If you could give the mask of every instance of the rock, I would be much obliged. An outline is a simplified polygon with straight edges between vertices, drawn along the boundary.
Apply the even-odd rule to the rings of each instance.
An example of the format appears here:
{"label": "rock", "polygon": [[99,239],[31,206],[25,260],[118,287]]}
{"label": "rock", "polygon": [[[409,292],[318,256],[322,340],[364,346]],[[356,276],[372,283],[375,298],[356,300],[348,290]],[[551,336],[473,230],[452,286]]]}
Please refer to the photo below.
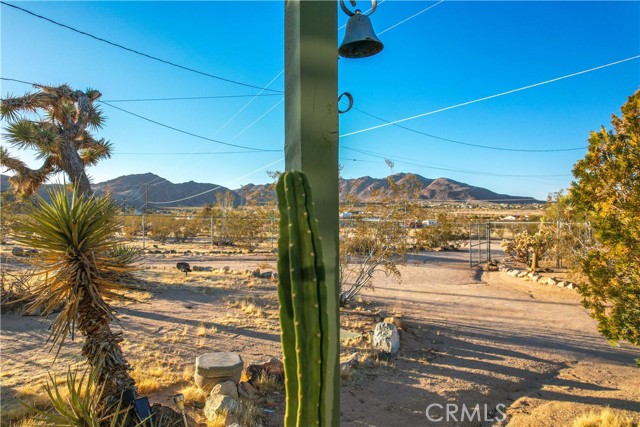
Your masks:
{"label": "rock", "polygon": [[568,283],[568,282],[563,281],[559,281],[557,284],[557,286],[562,288],[567,287]]}
{"label": "rock", "polygon": [[256,390],[251,384],[247,382],[241,381],[238,385],[237,389],[240,396],[251,399],[255,396]]}
{"label": "rock", "polygon": [[261,273],[259,277],[265,279],[269,279],[273,276],[273,272],[269,271],[267,272]]}
{"label": "rock", "polygon": [[268,361],[260,364],[253,364],[248,366],[246,370],[247,376],[249,376],[249,382],[253,385],[257,379],[263,372],[268,375],[273,376],[278,381],[284,381],[284,367],[283,362],[276,358],[272,358]]}
{"label": "rock", "polygon": [[212,267],[198,266],[193,266],[193,271],[205,272],[209,272],[212,271]]}
{"label": "rock", "polygon": [[257,269],[252,272],[251,271],[251,276],[255,278],[259,278],[261,273],[260,270],[261,269]]}
{"label": "rock", "polygon": [[506,274],[510,276],[516,276],[520,271],[516,269],[509,269],[511,270],[507,270]]}
{"label": "rock", "polygon": [[19,247],[13,247],[11,252],[13,256],[18,256],[20,257],[25,255],[24,253],[24,249],[23,249]]}
{"label": "rock", "polygon": [[527,272],[525,271],[519,271],[515,276],[519,278],[523,278],[527,276]]}
{"label": "rock", "polygon": [[202,389],[209,389],[222,382],[229,381],[236,383],[240,381],[242,374],[243,363],[242,359],[238,353],[230,352],[212,352],[200,356],[196,358],[194,378],[196,385]]}
{"label": "rock", "polygon": [[353,367],[357,365],[361,356],[360,352],[355,352],[341,359],[340,364],[340,372],[343,377],[349,376],[349,374]]}
{"label": "rock", "polygon": [[193,253],[189,250],[187,250],[182,253],[185,255],[190,255]]}
{"label": "rock", "polygon": [[233,414],[227,414],[227,416],[225,418],[225,427],[232,427],[237,426],[239,427],[238,418]]}
{"label": "rock", "polygon": [[569,289],[577,289],[579,288],[578,285],[577,285],[573,283],[569,283],[566,287]]}
{"label": "rock", "polygon": [[486,268],[488,272],[489,271],[498,271],[499,269],[499,268],[496,264],[492,263],[488,263]]}
{"label": "rock", "polygon": [[221,270],[226,274],[228,274],[230,271],[230,267],[228,266],[224,266]]}
{"label": "rock", "polygon": [[235,383],[231,381],[226,381],[216,385],[211,392],[212,394],[216,394],[229,396],[237,400],[239,396],[238,395],[238,389]]}
{"label": "rock", "polygon": [[556,286],[557,284],[556,280],[555,280],[552,278],[547,278],[546,283],[548,285],[552,286]]}
{"label": "rock", "polygon": [[207,420],[212,421],[218,418],[219,415],[225,413],[234,414],[238,408],[239,404],[234,398],[225,395],[211,394],[207,400],[205,404],[204,410],[204,414]]}
{"label": "rock", "polygon": [[542,275],[536,274],[531,278],[536,282],[539,282],[544,277],[540,276]]}
{"label": "rock", "polygon": [[400,341],[398,331],[396,325],[389,323],[381,322],[376,325],[373,336],[373,348],[392,354],[396,354],[400,347]]}
{"label": "rock", "polygon": [[177,254],[177,250],[172,249],[173,250],[168,251],[172,254]]}

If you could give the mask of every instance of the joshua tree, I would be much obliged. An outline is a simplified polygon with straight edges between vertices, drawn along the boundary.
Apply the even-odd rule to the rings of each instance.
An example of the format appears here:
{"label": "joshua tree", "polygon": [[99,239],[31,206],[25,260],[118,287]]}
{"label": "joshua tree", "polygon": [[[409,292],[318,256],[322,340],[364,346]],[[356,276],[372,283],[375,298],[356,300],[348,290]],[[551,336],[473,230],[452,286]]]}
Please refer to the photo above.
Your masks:
{"label": "joshua tree", "polygon": [[0,165],[16,173],[9,180],[18,195],[32,195],[51,175],[63,171],[81,194],[88,195],[92,194],[88,177],[84,167],[96,164],[101,159],[111,157],[111,144],[103,139],[96,139],[91,132],[100,129],[104,123],[102,113],[93,103],[102,96],[99,91],[91,89],[85,91],[73,90],[66,84],[58,87],[34,85],[39,91],[19,97],[8,97],[1,100],[0,117],[8,122],[6,129],[8,142],[14,147],[20,149],[33,149],[44,162],[39,169],[30,169],[25,163],[11,155],[6,148],[0,146]]}
{"label": "joshua tree", "polygon": [[16,236],[18,241],[38,250],[33,262],[41,273],[35,277],[36,282],[32,290],[34,298],[32,306],[43,308],[43,314],[48,315],[58,308],[62,307],[51,327],[50,340],[59,347],[70,334],[73,338],[75,328],[86,337],[81,352],[86,357],[96,376],[96,381],[104,388],[100,398],[104,410],[112,409],[117,405],[123,391],[134,387],[134,382],[128,372],[129,368],[119,344],[121,337],[109,328],[114,312],[105,299],[118,298],[120,285],[117,279],[131,268],[113,236],[113,230],[117,228],[117,206],[108,198],[99,198],[75,192],[70,198],[63,187],[54,192],[50,192],[50,203],[39,197],[29,209],[26,221],[18,226]]}

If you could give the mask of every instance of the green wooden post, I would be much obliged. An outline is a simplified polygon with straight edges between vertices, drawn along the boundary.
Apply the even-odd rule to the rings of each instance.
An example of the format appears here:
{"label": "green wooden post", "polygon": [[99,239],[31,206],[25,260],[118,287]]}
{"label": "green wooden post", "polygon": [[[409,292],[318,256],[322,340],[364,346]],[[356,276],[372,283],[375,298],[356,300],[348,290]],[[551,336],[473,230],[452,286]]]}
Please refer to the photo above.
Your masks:
{"label": "green wooden post", "polygon": [[[327,280],[335,285],[335,310],[338,310],[339,287],[338,238],[339,229],[338,206],[339,189],[338,174],[338,121],[337,88],[338,61],[337,46],[337,2],[333,0],[285,0],[285,146],[286,170],[299,170],[305,173],[313,191],[316,215],[318,219]],[[328,406],[324,419],[331,420],[322,427],[339,426],[339,392],[337,398],[331,397],[333,404]],[[339,340],[331,345],[329,357],[335,360],[333,376],[337,387],[339,383],[338,359],[339,355]],[[339,326],[337,322],[331,327],[335,328],[335,336],[339,336]]]}

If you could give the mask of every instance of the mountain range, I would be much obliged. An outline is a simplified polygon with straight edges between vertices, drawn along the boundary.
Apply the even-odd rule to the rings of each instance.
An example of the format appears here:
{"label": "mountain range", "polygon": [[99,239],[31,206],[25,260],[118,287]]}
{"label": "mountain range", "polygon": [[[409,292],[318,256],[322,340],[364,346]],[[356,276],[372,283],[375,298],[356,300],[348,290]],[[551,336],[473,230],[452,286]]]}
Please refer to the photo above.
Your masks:
{"label": "mountain range", "polygon": [[[111,194],[115,199],[132,206],[140,208],[144,206],[148,195],[149,207],[195,207],[214,202],[229,191],[229,201],[235,205],[245,202],[263,203],[274,198],[272,184],[248,184],[238,189],[232,190],[218,185],[191,181],[183,183],[173,183],[153,173],[127,175],[92,185],[96,194]],[[340,180],[340,194],[341,200],[349,199],[364,202],[373,202],[394,194],[389,181],[401,186],[415,188],[413,197],[424,201],[453,202],[536,203],[543,203],[531,197],[499,194],[484,188],[474,186],[445,178],[429,179],[416,174],[406,173],[398,173],[385,178],[374,178],[367,176],[359,178]],[[9,188],[8,176],[0,175],[0,190],[4,191]],[[38,193],[46,196],[46,190],[42,187]]]}

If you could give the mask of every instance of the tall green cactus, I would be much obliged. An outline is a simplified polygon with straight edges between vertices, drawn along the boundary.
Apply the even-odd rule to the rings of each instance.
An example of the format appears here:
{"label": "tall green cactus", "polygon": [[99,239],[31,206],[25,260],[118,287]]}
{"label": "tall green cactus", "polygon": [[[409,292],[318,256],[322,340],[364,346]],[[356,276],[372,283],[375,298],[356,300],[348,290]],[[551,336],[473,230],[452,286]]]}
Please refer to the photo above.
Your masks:
{"label": "tall green cactus", "polygon": [[327,357],[331,343],[335,344],[338,339],[336,332],[329,334],[331,321],[337,323],[337,310],[329,310],[328,298],[335,294],[328,289],[317,224],[313,211],[310,187],[304,173],[296,171],[282,173],[276,187],[280,217],[280,236],[278,246],[278,262],[281,335],[285,369],[286,402],[285,427],[305,427],[339,425],[338,420],[325,419],[327,412],[325,406],[330,398],[335,403],[339,397],[339,385],[331,372],[336,372],[337,368],[329,369],[330,364],[337,365],[337,360],[331,360]]}

